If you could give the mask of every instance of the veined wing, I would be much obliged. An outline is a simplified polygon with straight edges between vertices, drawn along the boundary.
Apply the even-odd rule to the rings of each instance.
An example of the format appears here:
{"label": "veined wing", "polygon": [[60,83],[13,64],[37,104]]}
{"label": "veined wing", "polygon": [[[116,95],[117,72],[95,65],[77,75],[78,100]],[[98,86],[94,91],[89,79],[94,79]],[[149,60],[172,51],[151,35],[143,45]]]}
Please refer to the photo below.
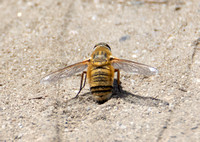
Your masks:
{"label": "veined wing", "polygon": [[75,74],[76,73],[80,72],[87,68],[89,60],[90,59],[71,65],[59,70],[52,73],[48,75],[41,79],[41,83],[52,82],[59,80],[59,79],[69,77]]}
{"label": "veined wing", "polygon": [[158,70],[157,69],[147,65],[143,64],[128,60],[120,59],[112,57],[114,58],[111,60],[112,64],[115,69],[120,69],[126,72],[130,73],[141,74],[145,76],[150,76],[158,74]]}

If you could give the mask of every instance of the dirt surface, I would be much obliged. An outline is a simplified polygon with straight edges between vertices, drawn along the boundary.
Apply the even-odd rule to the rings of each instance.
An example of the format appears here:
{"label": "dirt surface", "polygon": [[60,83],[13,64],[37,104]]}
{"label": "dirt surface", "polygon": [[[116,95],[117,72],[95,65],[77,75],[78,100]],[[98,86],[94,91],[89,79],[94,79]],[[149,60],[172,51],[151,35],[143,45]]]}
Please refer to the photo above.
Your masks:
{"label": "dirt surface", "polygon": [[[48,0],[44,1],[40,0],[33,1],[25,0],[0,0],[0,7],[0,123],[0,141],[39,141],[43,142],[64,141],[113,141],[162,142],[185,141],[196,142],[200,140],[200,73],[200,0],[150,0],[138,1],[132,0],[102,1],[96,0],[92,1],[88,0]],[[40,79],[51,72],[69,65],[83,60],[90,56],[94,45],[100,42],[106,42],[111,46],[113,55],[117,57],[132,60],[156,67],[159,71],[159,75],[147,78],[121,72],[121,79],[123,91],[121,93],[115,88],[111,99],[101,105],[93,101],[87,84],[77,99],[73,99],[79,89],[80,81],[80,74],[49,85],[40,84]]]}

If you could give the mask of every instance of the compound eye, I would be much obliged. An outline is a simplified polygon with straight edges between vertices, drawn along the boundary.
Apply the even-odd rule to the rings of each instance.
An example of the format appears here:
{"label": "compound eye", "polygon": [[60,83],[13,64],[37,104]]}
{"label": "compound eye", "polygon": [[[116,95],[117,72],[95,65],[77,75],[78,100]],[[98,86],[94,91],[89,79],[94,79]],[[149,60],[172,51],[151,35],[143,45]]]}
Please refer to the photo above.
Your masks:
{"label": "compound eye", "polygon": [[99,46],[102,46],[108,48],[111,52],[111,49],[109,45],[106,43],[102,42],[97,44],[94,46],[94,49]]}

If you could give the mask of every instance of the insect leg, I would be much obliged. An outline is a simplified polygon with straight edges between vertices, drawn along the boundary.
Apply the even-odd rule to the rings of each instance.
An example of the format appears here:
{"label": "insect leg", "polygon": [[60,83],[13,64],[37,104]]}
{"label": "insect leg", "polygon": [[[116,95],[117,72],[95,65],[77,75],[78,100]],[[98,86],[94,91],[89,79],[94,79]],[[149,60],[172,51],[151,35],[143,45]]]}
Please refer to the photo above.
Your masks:
{"label": "insect leg", "polygon": [[[81,80],[80,87],[79,91],[75,97],[76,98],[77,98],[82,89],[85,87],[85,84],[87,76],[87,72],[85,71],[84,71],[81,76]],[[84,75],[85,73],[85,77],[84,84],[83,82]],[[83,84],[83,86],[81,85]]]}
{"label": "insect leg", "polygon": [[84,83],[82,87],[83,89],[85,86],[87,77],[87,73],[88,72],[84,71],[85,75],[85,78]]}
{"label": "insect leg", "polygon": [[120,85],[120,73],[119,69],[115,69],[115,72],[117,72],[117,79],[118,89],[121,94],[122,91]]}

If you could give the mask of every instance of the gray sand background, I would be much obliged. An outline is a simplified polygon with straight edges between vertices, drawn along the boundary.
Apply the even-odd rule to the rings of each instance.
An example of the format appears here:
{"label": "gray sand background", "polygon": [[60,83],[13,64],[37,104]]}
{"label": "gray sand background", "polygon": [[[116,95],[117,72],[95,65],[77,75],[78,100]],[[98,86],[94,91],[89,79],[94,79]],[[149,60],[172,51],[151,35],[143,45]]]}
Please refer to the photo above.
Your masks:
{"label": "gray sand background", "polygon": [[[0,0],[0,141],[18,141],[22,142],[31,141],[45,142],[64,141],[111,141],[120,142],[124,141],[149,142],[195,142],[200,141],[200,47],[200,0],[146,0],[142,1],[130,0],[103,1],[97,0],[48,0],[44,1],[40,0],[33,1],[25,0]],[[84,88],[78,99],[73,99],[79,89],[80,81],[80,73],[74,76],[49,85],[40,84],[40,79],[51,72],[69,65],[83,60],[89,57],[95,44],[106,41],[111,47],[114,56],[135,61],[156,67],[159,71],[159,75],[147,78],[121,72],[121,79],[123,91],[121,94],[115,89],[113,97],[103,104],[99,105],[93,101],[89,92],[89,84]]]}

